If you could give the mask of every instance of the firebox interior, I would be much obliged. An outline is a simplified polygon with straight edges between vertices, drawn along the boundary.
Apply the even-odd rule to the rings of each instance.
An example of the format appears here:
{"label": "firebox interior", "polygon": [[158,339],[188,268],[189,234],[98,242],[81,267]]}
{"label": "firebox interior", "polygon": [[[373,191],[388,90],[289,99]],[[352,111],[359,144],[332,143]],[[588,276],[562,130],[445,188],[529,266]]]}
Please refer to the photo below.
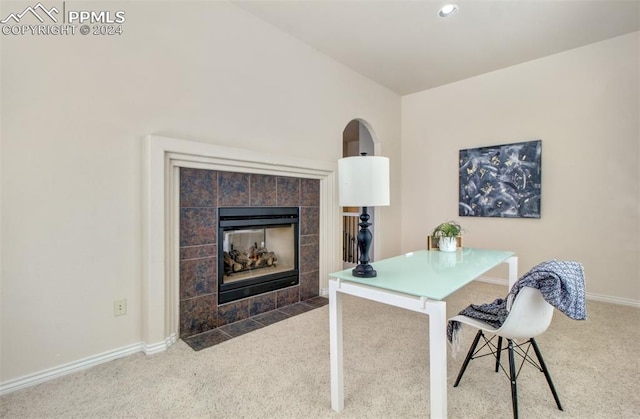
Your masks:
{"label": "firebox interior", "polygon": [[219,302],[223,303],[298,284],[299,280],[298,257],[299,211],[298,207],[224,207],[219,209],[219,232],[222,244],[219,248],[219,267],[218,272]]}

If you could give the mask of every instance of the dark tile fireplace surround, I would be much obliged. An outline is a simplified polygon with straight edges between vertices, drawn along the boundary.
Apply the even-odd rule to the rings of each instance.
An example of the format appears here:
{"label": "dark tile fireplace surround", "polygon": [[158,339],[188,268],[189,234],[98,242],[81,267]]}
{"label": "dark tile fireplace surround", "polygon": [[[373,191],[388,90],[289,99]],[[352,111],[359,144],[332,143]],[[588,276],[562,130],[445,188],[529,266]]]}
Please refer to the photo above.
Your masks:
{"label": "dark tile fireplace surround", "polygon": [[[257,327],[323,304],[318,296],[319,282],[319,180],[310,179],[184,168],[180,169],[180,337],[195,348],[189,341],[204,341],[199,336],[214,334],[209,340],[225,340],[234,333],[218,332]],[[299,207],[300,213],[299,230],[299,285],[292,286],[224,304],[218,304],[217,221],[217,208],[222,207]]]}

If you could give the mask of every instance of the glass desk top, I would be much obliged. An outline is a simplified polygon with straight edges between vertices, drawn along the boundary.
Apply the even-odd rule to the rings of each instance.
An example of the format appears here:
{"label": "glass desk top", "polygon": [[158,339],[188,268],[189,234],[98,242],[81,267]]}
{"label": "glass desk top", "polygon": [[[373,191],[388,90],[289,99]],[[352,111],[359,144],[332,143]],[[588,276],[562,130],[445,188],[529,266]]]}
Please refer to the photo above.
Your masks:
{"label": "glass desk top", "polygon": [[452,252],[442,252],[438,250],[421,250],[371,263],[378,275],[373,278],[363,278],[355,277],[351,274],[352,268],[330,274],[330,277],[383,289],[434,300],[441,300],[496,266],[504,262],[514,254],[514,252],[471,248],[462,248]]}

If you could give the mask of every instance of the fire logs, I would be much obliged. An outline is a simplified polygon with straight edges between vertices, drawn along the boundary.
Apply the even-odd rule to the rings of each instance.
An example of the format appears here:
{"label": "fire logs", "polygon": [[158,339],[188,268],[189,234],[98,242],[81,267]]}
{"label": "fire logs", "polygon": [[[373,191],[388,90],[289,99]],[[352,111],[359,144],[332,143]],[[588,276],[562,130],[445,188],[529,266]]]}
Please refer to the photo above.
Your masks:
{"label": "fire logs", "polygon": [[237,250],[233,250],[229,252],[223,252],[224,262],[224,268],[225,274],[229,274],[260,268],[275,266],[277,263],[277,258],[274,252],[269,251],[263,247],[252,246],[247,252],[241,252]]}

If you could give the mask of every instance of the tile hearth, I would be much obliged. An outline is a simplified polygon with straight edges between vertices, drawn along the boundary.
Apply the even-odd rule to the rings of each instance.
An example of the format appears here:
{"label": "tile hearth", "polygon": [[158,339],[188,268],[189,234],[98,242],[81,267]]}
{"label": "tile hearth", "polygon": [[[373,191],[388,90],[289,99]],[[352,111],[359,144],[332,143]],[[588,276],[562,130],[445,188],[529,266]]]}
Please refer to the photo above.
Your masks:
{"label": "tile hearth", "polygon": [[231,339],[299,314],[304,313],[328,304],[329,301],[327,297],[318,296],[313,298],[286,306],[243,320],[182,339],[186,343],[193,349],[197,351],[210,347]]}

